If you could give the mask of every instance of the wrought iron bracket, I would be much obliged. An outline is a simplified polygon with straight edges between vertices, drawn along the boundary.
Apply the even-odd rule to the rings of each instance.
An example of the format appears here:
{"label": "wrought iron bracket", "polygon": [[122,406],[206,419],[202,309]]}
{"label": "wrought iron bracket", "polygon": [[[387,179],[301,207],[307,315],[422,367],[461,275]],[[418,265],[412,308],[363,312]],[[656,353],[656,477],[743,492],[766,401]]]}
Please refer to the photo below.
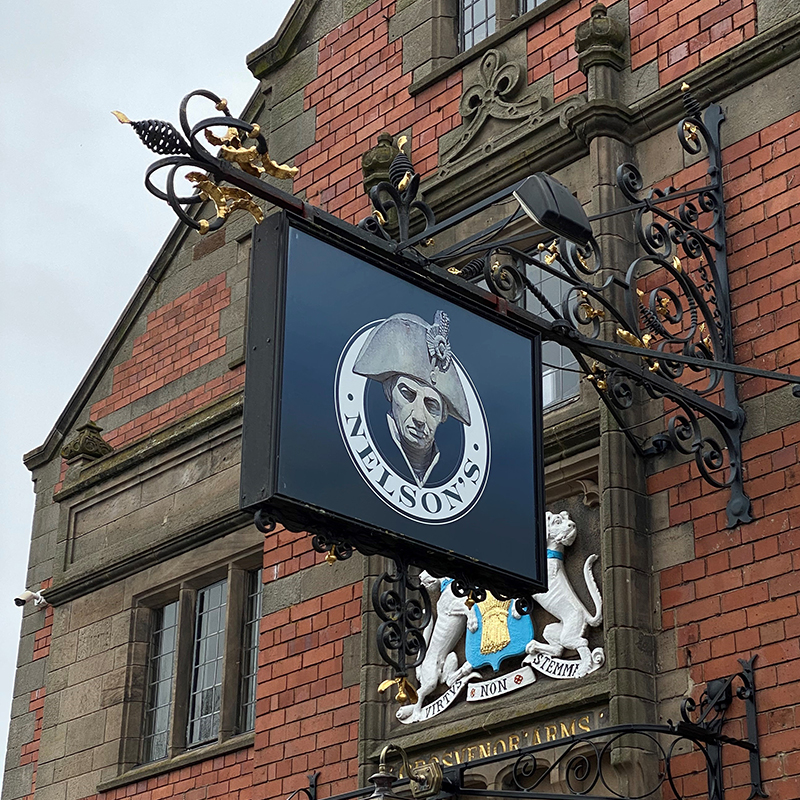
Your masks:
{"label": "wrought iron bracket", "polygon": [[407,564],[396,559],[394,572],[383,572],[373,583],[371,596],[374,610],[381,621],[376,632],[377,647],[382,659],[393,669],[394,677],[380,684],[379,691],[383,692],[393,686],[397,687],[396,700],[401,703],[414,703],[418,700],[416,690],[408,679],[408,671],[420,665],[425,657],[427,646],[423,631],[432,619],[432,610],[430,597],[422,581],[410,573]]}
{"label": "wrought iron bracket", "polygon": [[[616,184],[629,204],[591,217],[590,221],[620,214],[633,214],[635,237],[643,253],[626,266],[604,264],[602,249],[593,238],[585,248],[562,239],[546,245],[547,230],[529,231],[501,238],[506,227],[523,216],[520,210],[431,257],[414,248],[429,245],[437,233],[464,222],[494,204],[508,199],[520,184],[502,190],[439,224],[420,194],[420,180],[403,148],[390,165],[389,179],[370,190],[374,213],[358,225],[362,230],[394,244],[395,251],[448,281],[452,274],[475,283],[482,281],[507,305],[498,311],[510,314],[527,293],[539,299],[550,319],[528,314],[525,321],[543,336],[572,350],[581,369],[635,449],[643,457],[654,457],[671,450],[693,457],[702,478],[715,487],[728,489],[727,517],[730,528],[752,520],[751,503],[744,489],[742,447],[745,413],[737,397],[736,373],[792,383],[795,395],[800,397],[800,377],[735,365],[727,264],[720,130],[725,114],[717,104],[703,111],[684,84],[685,115],[676,129],[680,145],[691,155],[707,154],[706,180],[700,186],[643,190],[644,180],[634,164],[619,165]],[[259,219],[262,212],[254,198],[308,217],[326,217],[325,213],[260,179],[265,175],[289,179],[297,170],[270,160],[260,127],[230,116],[225,101],[207,90],[198,90],[184,97],[179,110],[181,131],[158,119],[135,122],[115,111],[120,121],[131,124],[147,147],[163,157],[146,169],[145,185],[155,196],[167,202],[186,225],[203,233],[219,229],[233,212],[243,209]],[[559,278],[567,288],[560,304],[551,305],[526,275],[531,265]],[[645,425],[630,416],[641,405],[639,394],[661,402],[664,427],[659,433],[638,432]],[[190,125],[186,108],[194,97],[211,101],[219,114]],[[176,175],[183,169],[200,170],[186,175],[195,186],[195,194],[183,195],[175,186]],[[188,211],[208,201],[217,209],[214,220],[199,219]],[[165,190],[155,186],[153,175],[167,169]],[[219,148],[217,156],[199,143],[200,134]],[[535,237],[541,241],[538,249],[525,249]],[[221,137],[211,131],[221,126],[228,131]]]}
{"label": "wrought iron bracket", "polygon": [[[226,100],[207,90],[196,90],[184,97],[179,108],[180,131],[168,122],[157,120],[132,121],[122,112],[113,112],[120,122],[131,125],[147,148],[164,157],[152,164],[145,172],[145,186],[154,196],[168,203],[180,220],[189,227],[203,234],[218,230],[232,213],[240,210],[249,212],[257,222],[263,220],[263,212],[254,197],[302,213],[307,209],[304,202],[264,182],[261,178],[268,175],[280,179],[290,179],[299,171],[294,167],[278,164],[269,158],[266,141],[259,126],[234,117],[229,113]],[[188,105],[195,98],[202,98],[213,103],[219,115],[205,118],[193,125],[188,120]],[[209,201],[213,203],[216,214],[213,220],[199,218],[187,210]],[[186,194],[176,187],[176,179],[182,174],[195,188],[194,194]],[[154,174],[167,169],[164,189],[159,188],[153,181]],[[198,141],[201,133],[209,144],[219,147],[218,155],[214,155]],[[219,137],[213,129],[225,128],[226,132]],[[254,144],[245,146],[248,139]]]}
{"label": "wrought iron bracket", "polygon": [[[527,231],[503,237],[504,229],[524,216],[520,210],[427,259],[431,265],[474,283],[482,282],[508,305],[502,312],[507,314],[529,294],[538,299],[549,318],[527,319],[546,338],[572,350],[583,374],[593,386],[636,451],[643,457],[655,457],[672,450],[694,458],[700,476],[714,487],[728,489],[727,518],[729,527],[752,521],[751,502],[744,489],[742,442],[745,414],[737,396],[736,373],[796,384],[793,392],[800,397],[800,377],[735,365],[727,261],[720,130],[725,115],[718,104],[703,110],[684,83],[683,98],[686,114],[676,128],[681,147],[693,156],[707,154],[706,180],[686,188],[654,188],[645,192],[643,178],[634,164],[620,164],[616,174],[617,186],[628,204],[594,216],[590,221],[621,214],[633,215],[633,228],[640,254],[627,266],[604,264],[602,248],[594,238],[584,248],[562,238],[547,244],[547,230]],[[425,231],[405,237],[406,226],[398,231],[399,249],[407,251],[511,196],[520,186],[516,184],[438,224],[431,224],[432,215],[425,214]],[[639,432],[646,424],[630,418],[647,396],[661,404],[664,427],[659,433]],[[562,301],[553,305],[527,276],[529,266],[559,278],[565,288]],[[538,247],[529,250],[531,240],[539,240]]]}

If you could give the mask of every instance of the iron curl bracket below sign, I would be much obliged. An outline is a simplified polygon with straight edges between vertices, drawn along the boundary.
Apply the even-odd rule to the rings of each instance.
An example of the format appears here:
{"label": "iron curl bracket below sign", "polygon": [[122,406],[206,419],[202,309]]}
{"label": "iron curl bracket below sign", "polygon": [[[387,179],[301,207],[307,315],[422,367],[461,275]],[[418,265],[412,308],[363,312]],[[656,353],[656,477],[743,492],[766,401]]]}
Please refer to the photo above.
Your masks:
{"label": "iron curl bracket below sign", "polygon": [[[412,769],[406,750],[390,742],[382,750],[378,772],[369,779],[374,788],[367,787],[332,797],[328,800],[354,800],[359,797],[371,800],[404,800],[408,798],[485,798],[489,800],[556,800],[573,796],[585,800],[654,800],[664,798],[683,800],[700,796],[697,780],[705,772],[708,800],[725,800],[722,755],[732,750],[747,754],[749,765],[749,799],[768,797],[762,782],[756,715],[755,656],[749,660],[740,659],[741,670],[727,678],[710,681],[697,702],[690,697],[683,700],[680,722],[661,724],[629,724],[613,726],[553,740],[447,767],[432,761],[421,766],[418,760]],[[729,710],[737,715],[731,726],[738,725],[743,711],[746,739],[724,734]],[[506,775],[501,788],[478,788],[487,772]],[[404,777],[400,779],[387,763],[392,752],[400,759]],[[625,764],[643,766],[632,781]]]}

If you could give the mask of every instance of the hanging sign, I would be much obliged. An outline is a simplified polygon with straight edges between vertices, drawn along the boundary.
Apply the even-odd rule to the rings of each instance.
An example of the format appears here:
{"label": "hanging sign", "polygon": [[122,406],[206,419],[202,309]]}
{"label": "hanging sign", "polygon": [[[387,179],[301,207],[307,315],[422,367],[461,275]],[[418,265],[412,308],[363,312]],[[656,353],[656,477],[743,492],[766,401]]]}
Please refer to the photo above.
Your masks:
{"label": "hanging sign", "polygon": [[543,469],[541,453],[540,344],[538,337],[519,332],[470,291],[397,256],[376,239],[349,227],[307,223],[285,212],[270,218],[255,229],[251,268],[241,492],[241,508],[263,511],[288,527],[345,539],[363,552],[379,552],[442,574],[461,575],[477,585],[526,594],[543,589],[546,578],[543,535]]}

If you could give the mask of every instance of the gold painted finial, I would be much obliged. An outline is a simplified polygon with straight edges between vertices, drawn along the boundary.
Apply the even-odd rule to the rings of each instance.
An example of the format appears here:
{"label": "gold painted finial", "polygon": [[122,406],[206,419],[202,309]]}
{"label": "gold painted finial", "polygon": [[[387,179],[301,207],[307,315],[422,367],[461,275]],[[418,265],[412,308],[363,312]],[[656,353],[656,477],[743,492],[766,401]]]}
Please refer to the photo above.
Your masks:
{"label": "gold painted finial", "polygon": [[335,564],[338,560],[338,559],[334,551],[334,547],[331,547],[329,551],[326,555],[324,561],[330,565]]}
{"label": "gold painted finial", "polygon": [[122,112],[118,111],[112,111],[111,113],[117,118],[120,123],[125,124],[131,124],[131,120]]}
{"label": "gold painted finial", "polygon": [[680,88],[682,92],[686,92],[690,90],[690,86],[687,82],[683,81]]}

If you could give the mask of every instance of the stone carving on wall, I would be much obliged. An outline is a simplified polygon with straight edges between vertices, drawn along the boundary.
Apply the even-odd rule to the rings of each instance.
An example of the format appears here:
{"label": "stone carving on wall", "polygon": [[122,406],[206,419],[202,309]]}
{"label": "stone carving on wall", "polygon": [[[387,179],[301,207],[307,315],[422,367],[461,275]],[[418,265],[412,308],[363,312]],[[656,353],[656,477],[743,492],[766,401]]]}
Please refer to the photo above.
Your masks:
{"label": "stone carving on wall", "polygon": [[[546,514],[549,591],[534,596],[534,602],[557,620],[545,626],[540,642],[535,636],[532,618],[518,614],[513,601],[499,599],[489,593],[483,602],[469,607],[465,598],[454,595],[450,578],[436,579],[424,571],[420,578],[427,589],[439,589],[434,622],[426,629],[427,650],[425,658],[415,672],[419,686],[417,703],[399,708],[396,717],[405,724],[431,719],[449,708],[466,687],[468,703],[490,699],[522,688],[536,681],[535,671],[553,679],[581,679],[600,668],[606,660],[602,646],[591,649],[585,636],[587,628],[599,626],[602,620],[602,598],[592,573],[592,567],[599,556],[590,554],[584,563],[583,575],[595,612],[589,611],[575,592],[564,569],[564,552],[576,539],[577,527],[566,511]],[[524,656],[515,670],[499,674],[504,661]],[[425,703],[440,685],[447,685],[446,691],[437,698]],[[577,658],[562,658],[566,651],[577,653]],[[487,678],[486,667],[494,673]]]}
{"label": "stone carving on wall", "polygon": [[77,429],[77,434],[62,449],[61,456],[69,462],[81,458],[92,460],[102,457],[112,452],[113,448],[105,441],[101,435],[103,429],[91,420]]}
{"label": "stone carving on wall", "polygon": [[508,60],[500,50],[489,49],[480,63],[478,80],[467,87],[462,94],[459,111],[464,120],[458,139],[443,151],[439,173],[442,178],[455,167],[477,155],[483,157],[512,144],[542,124],[555,121],[566,128],[568,118],[587,101],[583,95],[575,95],[555,105],[542,88],[525,91],[524,71],[519,64]]}

